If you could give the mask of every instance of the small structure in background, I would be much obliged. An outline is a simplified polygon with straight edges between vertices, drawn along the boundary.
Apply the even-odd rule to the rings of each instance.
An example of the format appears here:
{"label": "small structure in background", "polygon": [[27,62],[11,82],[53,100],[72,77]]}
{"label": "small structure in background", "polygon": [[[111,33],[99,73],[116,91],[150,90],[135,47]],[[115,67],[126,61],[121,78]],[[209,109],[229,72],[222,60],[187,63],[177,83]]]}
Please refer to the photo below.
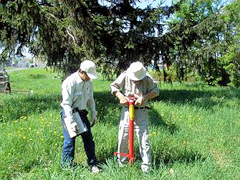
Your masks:
{"label": "small structure in background", "polygon": [[3,67],[3,63],[0,70],[0,93],[11,93],[11,88],[9,78],[9,76],[5,69]]}

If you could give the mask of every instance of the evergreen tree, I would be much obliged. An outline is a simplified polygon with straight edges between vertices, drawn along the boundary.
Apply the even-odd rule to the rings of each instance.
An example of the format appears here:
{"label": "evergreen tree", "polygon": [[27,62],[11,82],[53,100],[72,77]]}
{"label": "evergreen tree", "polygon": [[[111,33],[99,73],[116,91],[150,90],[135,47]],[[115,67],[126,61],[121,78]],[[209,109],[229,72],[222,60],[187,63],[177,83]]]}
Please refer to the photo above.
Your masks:
{"label": "evergreen tree", "polygon": [[200,75],[202,79],[210,85],[226,85],[239,86],[239,50],[238,46],[239,42],[239,4],[236,2],[224,7],[220,5],[221,1],[190,1],[181,0],[170,6],[164,6],[159,2],[159,6],[154,8],[149,6],[144,9],[138,8],[135,0],[111,0],[107,1],[97,0],[64,1],[32,0],[0,0],[0,42],[1,52],[0,61],[4,61],[13,54],[22,55],[22,51],[25,46],[29,47],[32,54],[37,57],[46,58],[47,65],[63,71],[65,76],[77,70],[80,62],[86,58],[94,60],[97,64],[103,75],[110,78],[115,74],[119,74],[132,62],[137,60],[141,61],[147,66],[153,63],[155,69],[159,70],[157,64],[162,63],[164,70],[164,80],[172,81],[168,73],[174,70],[180,81],[186,80],[187,74],[191,73]]}
{"label": "evergreen tree", "polygon": [[24,46],[30,47],[30,52],[37,56],[45,57],[49,66],[63,70],[65,74],[71,73],[77,69],[80,62],[85,58],[92,58],[101,68],[102,73],[108,75],[112,73],[113,69],[118,74],[132,62],[138,60],[142,61],[147,65],[153,60],[160,50],[159,41],[155,36],[155,28],[161,33],[163,29],[160,21],[161,17],[172,13],[172,8],[164,7],[153,8],[149,7],[143,9],[137,8],[134,0],[123,0],[109,1],[108,5],[103,5],[96,0],[88,1],[45,1],[47,0],[37,1],[28,0],[10,1],[2,0],[0,3],[0,8],[1,39],[4,59],[10,54],[14,53],[17,47],[17,54],[21,55],[21,51]]}

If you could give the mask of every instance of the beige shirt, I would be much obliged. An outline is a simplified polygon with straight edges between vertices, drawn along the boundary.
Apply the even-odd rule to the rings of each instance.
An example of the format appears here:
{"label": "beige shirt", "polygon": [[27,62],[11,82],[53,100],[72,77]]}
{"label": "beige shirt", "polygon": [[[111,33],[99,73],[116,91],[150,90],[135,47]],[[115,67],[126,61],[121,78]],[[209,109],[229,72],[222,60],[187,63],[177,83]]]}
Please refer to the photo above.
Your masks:
{"label": "beige shirt", "polygon": [[[130,79],[127,75],[126,71],[124,71],[110,86],[112,95],[115,92],[121,91],[122,94],[127,97],[132,96],[140,97],[151,92],[155,92],[158,94],[159,94],[159,90],[156,83],[154,82],[152,77],[148,74],[141,80],[139,81],[134,81]],[[148,104],[147,100],[142,106],[147,106]]]}
{"label": "beige shirt", "polygon": [[86,109],[89,107],[93,113],[96,111],[95,106],[95,102],[93,96],[93,84],[91,80],[87,81],[83,81],[80,77],[78,71],[77,71],[65,79],[62,84],[62,100],[61,105],[65,112],[66,116],[72,116],[72,111],[74,108],[78,108],[79,110]]}

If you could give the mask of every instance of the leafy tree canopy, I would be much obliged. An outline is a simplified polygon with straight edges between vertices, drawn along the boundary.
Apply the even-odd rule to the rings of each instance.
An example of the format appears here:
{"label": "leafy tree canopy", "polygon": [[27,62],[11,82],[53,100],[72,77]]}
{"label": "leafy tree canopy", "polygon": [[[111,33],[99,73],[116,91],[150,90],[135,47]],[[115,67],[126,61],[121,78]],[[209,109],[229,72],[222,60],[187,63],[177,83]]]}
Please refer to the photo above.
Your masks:
{"label": "leafy tree canopy", "polygon": [[[100,72],[111,78],[113,74],[119,74],[122,70],[126,69],[131,62],[139,60],[148,65],[152,63],[157,70],[159,62],[164,65],[164,76],[167,76],[167,71],[171,66],[175,66],[175,70],[179,80],[184,80],[189,73],[196,73],[205,81],[212,86],[214,84],[240,86],[237,80],[239,71],[238,50],[235,45],[239,43],[239,5],[237,1],[225,7],[221,5],[222,1],[192,1],[180,0],[170,6],[165,6],[161,1],[157,7],[149,6],[143,9],[136,7],[136,0],[104,0],[82,0],[0,0],[0,44],[2,52],[0,57],[2,61],[12,54],[16,54],[21,55],[23,47],[28,46],[32,54],[38,57],[44,57],[49,65],[63,71],[65,75],[71,73],[76,70],[83,59],[89,58],[95,61],[98,65]],[[230,70],[232,66],[236,70]]]}
{"label": "leafy tree canopy", "polygon": [[160,21],[165,16],[169,16],[173,11],[173,7],[160,7],[154,8],[148,7],[145,9],[141,9],[135,6],[135,1],[131,0],[115,0],[109,1],[108,5],[102,5],[100,1],[95,0],[65,1],[54,1],[14,0],[10,1],[2,0],[0,3],[0,17],[1,47],[3,48],[2,59],[6,58],[10,53],[16,53],[20,55],[24,46],[30,47],[30,52],[37,56],[43,56],[47,59],[48,65],[56,67],[70,73],[75,70],[83,58],[92,58],[99,64],[103,73],[108,74],[114,69],[118,73],[127,67],[133,61],[140,60],[149,64],[160,48],[160,42],[155,36],[156,28],[160,34],[164,31]]}

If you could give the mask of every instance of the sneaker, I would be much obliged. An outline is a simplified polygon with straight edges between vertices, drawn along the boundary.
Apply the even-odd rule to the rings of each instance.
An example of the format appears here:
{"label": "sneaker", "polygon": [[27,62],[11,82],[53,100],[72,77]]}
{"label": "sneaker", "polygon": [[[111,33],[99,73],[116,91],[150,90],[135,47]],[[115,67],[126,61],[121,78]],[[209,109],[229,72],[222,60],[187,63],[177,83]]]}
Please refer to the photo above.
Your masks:
{"label": "sneaker", "polygon": [[101,172],[100,168],[96,166],[92,166],[91,171],[93,173],[100,173]]}

